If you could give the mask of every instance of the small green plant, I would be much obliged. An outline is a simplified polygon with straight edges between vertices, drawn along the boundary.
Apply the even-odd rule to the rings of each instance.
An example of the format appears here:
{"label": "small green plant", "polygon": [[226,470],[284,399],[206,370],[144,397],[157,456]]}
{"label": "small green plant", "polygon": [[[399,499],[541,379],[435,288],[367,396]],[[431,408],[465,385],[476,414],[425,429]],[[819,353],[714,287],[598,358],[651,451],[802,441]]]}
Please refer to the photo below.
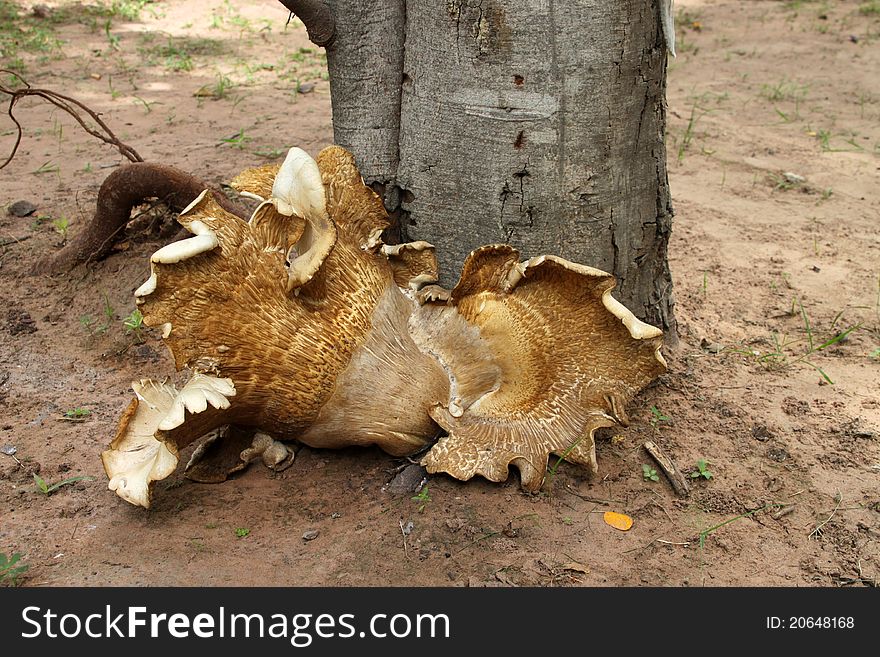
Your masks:
{"label": "small green plant", "polygon": [[427,505],[431,500],[427,485],[424,485],[417,495],[413,496],[411,499],[420,503],[418,510],[420,513],[423,512]]}
{"label": "small green plant", "polygon": [[876,348],[878,349],[874,349],[870,354],[870,357],[876,359],[880,360],[880,348]]}
{"label": "small green plant", "polygon": [[269,159],[276,159],[281,157],[286,154],[288,149],[278,148],[271,149],[261,149],[254,151],[255,155]]}
{"label": "small green plant", "polygon": [[772,503],[765,506],[731,518],[726,520],[700,532],[699,537],[699,547],[701,551],[704,547],[706,538],[715,531],[726,525],[741,519],[747,518],[772,508],[780,508],[784,506],[784,504]]}
{"label": "small green plant", "polygon": [[642,464],[642,469],[643,479],[647,481],[649,480],[655,482],[659,481],[659,476],[654,468],[647,464]]}
{"label": "small green plant", "polygon": [[582,442],[583,438],[581,437],[577,439],[560,454],[556,461],[548,470],[543,486],[546,490],[550,491],[551,484],[556,474],[558,467],[562,462],[567,460],[567,456]]}
{"label": "small green plant", "polygon": [[39,230],[45,223],[51,221],[51,217],[47,215],[37,215],[34,219],[30,224],[29,229],[33,231]]}
{"label": "small green plant", "polygon": [[140,97],[135,95],[134,98],[135,100],[143,105],[145,115],[152,112],[152,106],[156,104],[163,104],[159,101],[154,101],[150,102]]}
{"label": "small green plant", "polygon": [[651,415],[650,421],[651,425],[655,428],[662,422],[666,422],[670,421],[670,417],[664,414],[653,404],[650,409]]}
{"label": "small green plant", "polygon": [[250,534],[250,530],[246,528],[236,528],[235,530],[235,534],[238,538],[242,538],[246,537]]}
{"label": "small green plant", "polygon": [[[811,360],[812,356],[836,344],[844,342],[853,331],[862,327],[860,323],[841,330],[835,329],[844,312],[839,312],[832,321],[831,326],[833,333],[830,337],[820,342],[821,338],[817,337],[811,322],[799,298],[794,297],[788,314],[792,316],[800,315],[803,323],[805,338],[788,338],[785,334],[781,336],[775,332],[771,333],[772,349],[765,353],[752,349],[738,349],[731,352],[753,357],[763,368],[770,370],[779,370],[802,363],[815,369],[826,383],[833,385],[834,382],[823,369]],[[796,357],[791,354],[792,351],[801,351]],[[798,345],[802,345],[802,350],[792,349]],[[786,285],[791,288],[788,280],[784,278]]]}
{"label": "small green plant", "polygon": [[697,461],[696,466],[697,470],[690,473],[691,478],[695,479],[702,478],[706,480],[709,480],[713,478],[713,473],[710,471],[708,469],[709,462],[705,459],[701,459]]}
{"label": "small green plant", "polygon": [[696,102],[692,106],[690,116],[685,131],[682,136],[680,141],[677,156],[677,160],[680,165],[683,162],[684,156],[690,145],[693,138],[696,125],[697,122],[705,112],[697,114],[698,106]]}
{"label": "small green plant", "polygon": [[126,333],[132,334],[137,342],[139,343],[143,342],[142,329],[143,331],[143,315],[139,309],[134,309],[128,316],[123,319],[123,323]]}
{"label": "small green plant", "polygon": [[83,419],[91,415],[91,411],[89,409],[81,407],[75,407],[77,408],[68,409],[64,414],[64,418],[75,419]]}
{"label": "small green plant", "polygon": [[98,329],[99,332],[106,332],[111,325],[115,318],[115,310],[111,304],[106,293],[102,291],[103,307],[102,311],[104,316],[105,321]]}
{"label": "small green plant", "polygon": [[229,137],[220,139],[220,144],[229,144],[239,149],[243,149],[246,142],[250,141],[251,138],[246,135],[243,129],[240,129],[237,134]]}
{"label": "small green plant", "polygon": [[60,166],[50,161],[47,161],[31,173],[36,175],[40,175],[48,173],[58,173],[60,170]]}
{"label": "small green plant", "polygon": [[[133,22],[140,20],[141,14],[147,4],[152,4],[154,0],[114,0],[107,6],[101,8],[101,15],[107,16]],[[156,16],[156,11],[151,8],[150,11]]]}
{"label": "small green plant", "polygon": [[61,218],[53,220],[52,224],[55,230],[61,237],[63,242],[66,240],[69,229],[70,224],[68,219],[62,216]]}
{"label": "small green plant", "polygon": [[111,34],[110,30],[112,21],[108,18],[105,22],[104,27],[105,34],[107,38],[108,42],[110,48],[115,51],[119,51],[121,48],[120,44],[121,40],[121,36]]}
{"label": "small green plant", "polygon": [[111,99],[115,100],[121,96],[122,96],[122,92],[116,89],[113,84],[113,78],[111,74],[108,78],[108,88],[111,95]]}
{"label": "small green plant", "polygon": [[15,587],[18,577],[22,575],[28,570],[29,566],[25,564],[17,565],[22,557],[21,553],[14,553],[10,556],[7,556],[6,553],[0,552],[0,583],[8,583]]}
{"label": "small green plant", "polygon": [[209,87],[210,96],[216,99],[221,99],[226,97],[230,91],[235,85],[229,77],[219,74],[215,83],[215,84]]}
{"label": "small green plant", "polygon": [[859,6],[859,13],[863,15],[880,15],[880,0],[870,0],[869,2],[865,2]]}
{"label": "small green plant", "polygon": [[77,476],[62,480],[54,484],[49,484],[37,474],[33,472],[33,478],[39,492],[46,496],[50,495],[61,487],[81,481],[93,480],[93,477],[89,476]]}
{"label": "small green plant", "polygon": [[775,189],[787,191],[794,189],[803,189],[807,179],[791,172],[781,173],[782,174],[771,173],[767,176]]}
{"label": "small green plant", "polygon": [[807,97],[809,89],[809,85],[800,84],[784,78],[775,84],[763,84],[759,94],[770,102],[791,101],[798,103]]}

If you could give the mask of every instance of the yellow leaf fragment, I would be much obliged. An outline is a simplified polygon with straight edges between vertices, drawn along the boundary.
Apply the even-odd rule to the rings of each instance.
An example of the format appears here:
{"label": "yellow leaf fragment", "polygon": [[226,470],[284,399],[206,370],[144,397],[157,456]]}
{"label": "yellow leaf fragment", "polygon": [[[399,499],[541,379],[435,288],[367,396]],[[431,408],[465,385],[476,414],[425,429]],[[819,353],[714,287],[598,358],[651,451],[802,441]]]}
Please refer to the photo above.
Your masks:
{"label": "yellow leaf fragment", "polygon": [[583,574],[590,574],[590,569],[586,566],[578,562],[569,562],[559,567],[560,570],[565,570],[582,573]]}
{"label": "yellow leaf fragment", "polygon": [[611,511],[609,511],[604,513],[603,518],[605,523],[621,531],[627,531],[633,526],[633,520],[627,515]]}

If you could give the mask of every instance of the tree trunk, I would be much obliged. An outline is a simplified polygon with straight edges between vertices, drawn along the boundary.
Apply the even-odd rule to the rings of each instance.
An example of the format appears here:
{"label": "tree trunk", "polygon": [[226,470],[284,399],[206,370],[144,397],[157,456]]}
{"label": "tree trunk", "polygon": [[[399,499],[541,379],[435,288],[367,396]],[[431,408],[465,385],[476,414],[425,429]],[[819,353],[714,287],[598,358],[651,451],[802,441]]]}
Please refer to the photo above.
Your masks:
{"label": "tree trunk", "polygon": [[390,0],[381,4],[362,0],[333,0],[329,3],[336,28],[328,50],[335,141],[353,152],[366,179],[382,195],[397,224],[397,240],[427,240],[437,247],[443,284],[454,285],[465,256],[474,248],[489,243],[511,243],[526,257],[551,253],[613,273],[620,281],[614,295],[642,319],[663,328],[673,340],[676,336],[667,248],[672,216],[664,147],[666,46],[661,26],[660,0],[530,0]]}

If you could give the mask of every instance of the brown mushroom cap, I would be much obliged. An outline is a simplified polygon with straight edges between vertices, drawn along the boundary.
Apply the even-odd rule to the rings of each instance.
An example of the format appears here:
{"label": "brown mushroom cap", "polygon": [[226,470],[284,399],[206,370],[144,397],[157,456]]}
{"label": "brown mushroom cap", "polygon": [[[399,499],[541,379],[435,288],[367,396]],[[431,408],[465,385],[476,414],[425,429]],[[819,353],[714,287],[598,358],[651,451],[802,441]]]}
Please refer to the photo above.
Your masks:
{"label": "brown mushroom cap", "polygon": [[[223,210],[208,192],[201,194],[178,219],[194,236],[159,249],[151,259],[151,277],[135,292],[146,325],[163,327],[163,336],[178,369],[189,368],[201,376],[216,376],[234,381],[235,399],[227,410],[190,416],[168,436],[159,425],[174,407],[172,391],[160,418],[149,417],[149,426],[131,436],[132,422],[125,421],[104,462],[111,462],[136,438],[139,451],[148,442],[161,457],[158,470],[140,476],[138,493],[125,498],[145,506],[149,503],[149,482],[168,475],[177,463],[176,450],[224,424],[255,427],[284,439],[299,438],[311,446],[326,447],[374,443],[395,454],[411,454],[423,448],[434,437],[437,427],[426,411],[428,405],[446,399],[449,385],[441,367],[406,335],[411,303],[395,285],[391,267],[378,239],[388,220],[380,198],[363,183],[350,153],[333,146],[319,154],[320,166],[293,148],[266,198],[247,223]],[[190,468],[195,476],[218,480],[227,461],[230,445],[218,443],[212,451],[224,451],[217,467]],[[264,461],[280,468],[290,455],[274,444],[262,452]],[[115,486],[125,465],[107,470]],[[168,441],[172,459],[158,448]],[[395,408],[393,420],[381,415]]]}
{"label": "brown mushroom cap", "polygon": [[230,186],[244,196],[263,201],[267,199],[271,196],[275,179],[281,167],[281,164],[268,164],[257,167],[245,169],[229,182]]}
{"label": "brown mushroom cap", "polygon": [[293,148],[282,166],[246,170],[233,184],[263,201],[247,222],[223,210],[207,191],[199,196],[178,219],[194,236],[162,248],[151,256],[151,277],[135,292],[147,326],[160,326],[178,369],[190,368],[195,374],[182,390],[149,380],[134,384],[137,398],[121,418],[117,436],[102,456],[112,489],[132,503],[149,506],[151,482],[169,475],[177,465],[179,449],[223,424],[257,428],[270,434],[244,447],[244,434],[205,445],[189,467],[190,476],[217,482],[258,454],[269,467],[281,468],[292,462],[292,452],[274,438],[295,438],[315,448],[375,444],[395,455],[414,454],[435,439],[439,425],[448,432],[422,460],[429,470],[467,479],[477,474],[497,482],[507,478],[511,463],[519,469],[524,489],[540,489],[551,452],[597,470],[593,433],[597,427],[626,423],[624,405],[648,382],[664,370],[660,330],[643,323],[611,296],[612,275],[547,255],[519,263],[517,250],[505,245],[482,247],[469,255],[459,282],[451,292],[436,286],[437,267],[433,247],[425,242],[383,247],[379,236],[389,223],[381,199],[364,184],[350,152],[330,146],[313,159]]}
{"label": "brown mushroom cap", "polygon": [[523,488],[534,492],[541,487],[551,452],[597,471],[593,434],[596,428],[626,423],[623,407],[646,384],[666,369],[661,353],[662,332],[640,321],[610,295],[616,281],[610,274],[546,255],[518,264],[518,252],[507,244],[479,248],[467,258],[461,279],[452,292],[451,302],[464,319],[477,326],[501,370],[499,383],[455,416],[448,407],[436,406],[431,415],[448,432],[422,460],[430,472],[446,472],[464,481],[477,474],[495,482],[506,480],[511,463],[519,469]]}

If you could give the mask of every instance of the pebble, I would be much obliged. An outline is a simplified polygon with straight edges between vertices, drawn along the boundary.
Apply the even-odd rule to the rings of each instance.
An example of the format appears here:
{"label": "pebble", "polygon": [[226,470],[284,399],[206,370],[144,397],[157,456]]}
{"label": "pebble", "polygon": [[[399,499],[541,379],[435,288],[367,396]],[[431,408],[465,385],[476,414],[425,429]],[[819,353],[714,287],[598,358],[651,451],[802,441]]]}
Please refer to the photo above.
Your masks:
{"label": "pebble", "polygon": [[303,540],[308,541],[313,540],[317,538],[319,534],[319,530],[307,530],[302,536]]}
{"label": "pebble", "polygon": [[427,476],[426,469],[422,466],[415,464],[410,464],[396,475],[392,480],[388,486],[388,490],[393,493],[401,494],[418,492],[421,488]]}
{"label": "pebble", "polygon": [[11,204],[8,209],[8,214],[18,217],[25,217],[30,215],[36,211],[37,206],[30,202],[25,200],[20,200]]}

